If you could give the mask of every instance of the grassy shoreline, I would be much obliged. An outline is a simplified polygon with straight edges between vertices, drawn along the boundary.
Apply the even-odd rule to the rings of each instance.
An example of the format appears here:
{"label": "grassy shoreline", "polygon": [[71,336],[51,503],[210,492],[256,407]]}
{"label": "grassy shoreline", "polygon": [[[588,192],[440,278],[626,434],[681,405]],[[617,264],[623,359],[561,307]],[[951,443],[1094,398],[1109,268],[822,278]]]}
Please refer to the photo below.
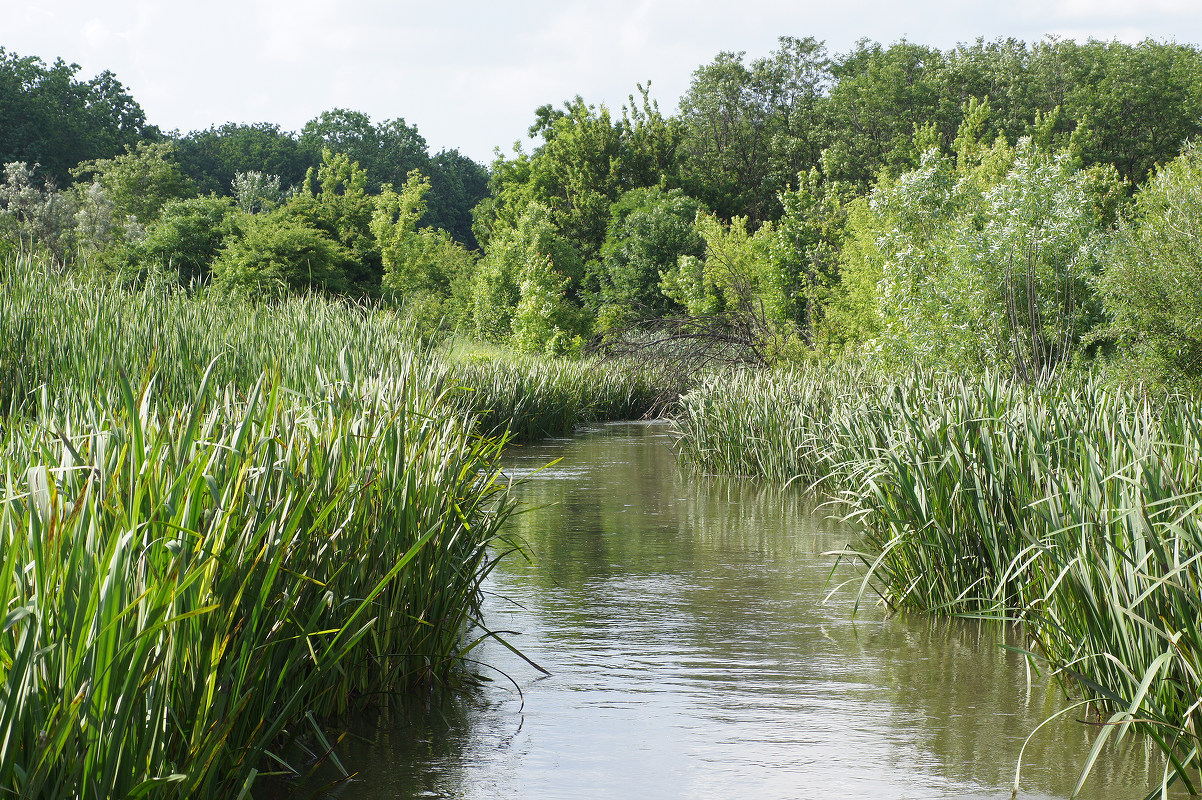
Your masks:
{"label": "grassy shoreline", "polygon": [[680,454],[708,471],[804,481],[839,499],[864,528],[857,552],[845,554],[863,565],[864,586],[892,607],[1016,620],[1024,623],[1033,655],[1046,660],[1091,701],[1105,723],[1099,741],[1132,725],[1156,740],[1169,761],[1166,778],[1198,789],[1202,683],[1202,474],[1202,401],[1179,395],[1152,400],[1138,390],[1113,389],[1092,378],[1043,388],[993,376],[978,379],[924,374],[893,380],[850,369],[785,373],[749,373],[712,379],[682,398]]}
{"label": "grassy shoreline", "polygon": [[568,431],[576,422],[640,415],[656,395],[650,378],[592,365],[508,358],[455,360],[421,344],[401,318],[388,310],[308,296],[267,305],[212,295],[125,289],[55,274],[26,258],[0,264],[0,784],[28,798],[252,797],[260,775],[291,772],[298,743],[322,752],[325,724],[347,710],[419,686],[455,685],[477,641],[466,634],[478,617],[481,581],[515,545],[502,530],[514,504],[496,464],[507,441]]}

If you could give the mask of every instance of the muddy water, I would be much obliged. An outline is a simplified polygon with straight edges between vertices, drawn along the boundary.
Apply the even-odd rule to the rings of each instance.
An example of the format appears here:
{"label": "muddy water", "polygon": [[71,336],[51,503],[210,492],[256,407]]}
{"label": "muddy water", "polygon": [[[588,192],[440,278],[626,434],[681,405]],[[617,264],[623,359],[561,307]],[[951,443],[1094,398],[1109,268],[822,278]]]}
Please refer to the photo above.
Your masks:
{"label": "muddy water", "polygon": [[[544,676],[502,647],[490,642],[475,651],[493,680],[474,692],[358,725],[339,752],[357,777],[328,796],[364,798],[544,799],[591,798],[1008,798],[1024,741],[1037,725],[1067,704],[1049,678],[1030,672],[999,626],[886,616],[868,600],[857,609],[856,572],[832,567],[830,552],[854,541],[854,532],[800,494],[703,479],[677,468],[665,425],[624,423],[585,431],[575,438],[515,449],[508,465],[529,510],[514,521],[530,548],[531,560],[512,559],[495,574],[485,614],[489,623],[551,674]],[[1074,712],[1032,736],[1022,759],[1021,798],[1069,797],[1095,732]],[[1160,777],[1160,760],[1143,742],[1129,742],[1106,751],[1081,796],[1096,798],[1142,798]]]}

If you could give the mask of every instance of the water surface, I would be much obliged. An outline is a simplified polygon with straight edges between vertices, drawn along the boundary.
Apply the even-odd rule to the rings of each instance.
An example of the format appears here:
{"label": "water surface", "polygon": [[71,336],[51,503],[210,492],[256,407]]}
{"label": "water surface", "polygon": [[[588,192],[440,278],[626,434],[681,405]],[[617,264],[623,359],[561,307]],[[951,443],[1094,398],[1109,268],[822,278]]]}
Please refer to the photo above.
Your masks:
{"label": "water surface", "polygon": [[[573,438],[513,449],[507,462],[528,510],[513,525],[530,547],[531,559],[512,559],[495,573],[485,614],[493,629],[518,632],[506,638],[552,674],[544,676],[495,642],[476,651],[495,680],[466,695],[359,724],[340,752],[358,778],[334,791],[337,797],[562,800],[573,798],[720,798],[724,800],[827,797],[928,798],[1008,798],[1022,742],[1040,722],[1066,705],[1054,683],[1029,671],[998,626],[886,616],[869,601],[856,610],[857,572],[833,569],[830,553],[854,541],[854,531],[798,491],[773,491],[738,482],[708,480],[678,469],[663,424],[621,424],[588,430]],[[1075,712],[1033,736],[1023,758],[1022,798],[1068,797],[1096,731]],[[1089,798],[1142,798],[1161,775],[1160,758],[1142,742],[1130,742],[1107,751],[1081,796]]]}

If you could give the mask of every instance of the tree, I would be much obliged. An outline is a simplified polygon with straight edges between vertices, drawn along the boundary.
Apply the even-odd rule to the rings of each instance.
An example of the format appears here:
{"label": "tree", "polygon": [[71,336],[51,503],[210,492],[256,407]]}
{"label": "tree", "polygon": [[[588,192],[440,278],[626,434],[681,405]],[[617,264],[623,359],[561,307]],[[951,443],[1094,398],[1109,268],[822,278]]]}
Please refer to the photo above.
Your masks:
{"label": "tree", "polygon": [[519,351],[559,356],[581,349],[583,328],[579,311],[566,301],[565,295],[569,282],[568,278],[555,270],[549,258],[540,253],[531,253],[519,272],[518,289],[519,298],[511,319],[512,343]]}
{"label": "tree", "polygon": [[456,240],[469,249],[477,249],[479,244],[472,231],[472,211],[488,194],[489,173],[486,169],[457,150],[443,150],[430,159],[428,171],[431,187],[427,200],[427,211],[422,221],[426,226],[444,229]]}
{"label": "tree", "polygon": [[661,274],[674,270],[681,256],[702,257],[706,245],[693,223],[701,208],[701,204],[678,189],[666,191],[657,186],[627,191],[613,204],[606,239],[601,252],[603,269],[602,273],[601,294],[607,317],[613,323],[635,316],[660,315],[679,307],[660,291]]}
{"label": "tree", "polygon": [[837,58],[832,67],[835,82],[830,92],[829,125],[837,132],[823,158],[823,170],[829,178],[868,187],[879,172],[894,175],[917,166],[920,153],[914,147],[914,132],[921,126],[933,125],[942,146],[949,145],[958,127],[958,108],[951,109],[951,116],[940,115],[940,88],[936,77],[944,68],[945,58],[939,50],[913,44],[904,39],[886,48],[877,43],[862,39],[854,50]]}
{"label": "tree", "polygon": [[1144,181],[1157,164],[1164,164],[1175,157],[1186,140],[1202,133],[1202,53],[1192,46],[1146,40],[1136,45],[1090,40],[1081,44],[1066,40],[1048,39],[1033,50],[1030,79],[1044,97],[1040,110],[1061,106],[1066,132],[1083,126],[1090,136],[1081,138],[1084,165],[1113,164],[1123,178],[1137,184]]}
{"label": "tree", "polygon": [[165,205],[156,221],[148,227],[144,238],[128,245],[121,254],[113,258],[113,266],[124,274],[156,272],[169,275],[181,285],[186,287],[198,283],[205,284],[209,282],[212,266],[228,236],[238,233],[234,218],[237,213],[229,198],[211,196],[171,201]]}
{"label": "tree", "polygon": [[308,122],[301,131],[300,142],[302,150],[315,155],[326,150],[345,155],[367,174],[365,191],[376,194],[383,185],[400,186],[414,169],[430,178],[425,224],[446,230],[459,241],[472,248],[479,246],[472,232],[472,210],[488,192],[488,175],[485,169],[455,150],[442,151],[433,158],[429,156],[427,143],[416,127],[399,118],[376,124],[364,113],[342,109],[333,109]]}
{"label": "tree", "polygon": [[1114,332],[1147,377],[1171,383],[1196,381],[1202,374],[1202,251],[1197,244],[1197,232],[1202,229],[1202,154],[1196,145],[1189,145],[1181,156],[1160,168],[1136,196],[1133,212],[1123,221],[1110,254],[1103,284],[1107,306],[1115,321]]}
{"label": "tree", "polygon": [[532,208],[554,229],[559,253],[552,256],[553,268],[568,279],[566,298],[569,304],[596,312],[604,280],[601,252],[609,227],[612,204],[628,190],[658,185],[668,188],[678,179],[674,173],[681,128],[662,117],[646,89],[640,86],[641,105],[632,98],[621,119],[614,119],[607,107],[593,107],[578,96],[557,109],[548,105],[538,109],[530,135],[541,137],[543,143],[528,155],[517,144],[512,159],[500,156],[494,161],[489,195],[473,211],[473,231],[485,250],[486,272],[494,243],[504,239],[506,248]]}
{"label": "tree", "polygon": [[831,64],[822,43],[812,38],[781,37],[779,50],[746,66],[743,53],[720,52],[714,62],[697,70],[680,106],[684,128],[684,187],[724,218],[747,215],[753,226],[777,217],[781,210],[776,196],[799,174],[816,165],[827,138],[824,116],[825,94],[831,83]]}
{"label": "tree", "polygon": [[[1014,149],[1000,138],[990,148],[974,138],[987,108],[973,107],[957,139],[957,158],[926,148],[918,168],[879,183],[865,201],[853,205],[844,252],[842,298],[833,304],[829,318],[834,331],[878,332],[876,345],[903,364],[915,360],[934,366],[960,370],[1007,369],[1029,380],[1044,379],[1065,364],[1091,326],[1100,321],[1094,292],[1103,224],[1120,180],[1112,170],[1082,170],[1076,148],[1052,152],[1035,137],[1024,137]],[[1055,119],[1036,121],[1045,143],[1050,138]]]}
{"label": "tree", "polygon": [[321,165],[316,169],[310,168],[300,189],[280,211],[297,218],[306,224],[323,232],[332,240],[339,243],[350,254],[351,260],[346,264],[348,287],[361,294],[375,295],[379,293],[383,269],[380,252],[371,229],[376,200],[367,192],[368,178],[366,172],[345,153],[338,153],[328,150],[323,151]]}
{"label": "tree", "polygon": [[[550,209],[556,225],[564,236],[575,245],[585,262],[596,257],[604,240],[610,205],[622,193],[621,162],[623,155],[623,127],[613,120],[607,107],[591,107],[577,96],[541,132],[545,141],[531,161],[530,178],[535,198]],[[581,276],[574,275],[572,290],[576,289]]]}
{"label": "tree", "polygon": [[[468,315],[475,333],[486,340],[505,341],[513,334],[514,313],[523,296],[522,282],[531,270],[537,274],[527,293],[534,291],[542,292],[555,283],[582,271],[579,254],[560,232],[552,220],[551,210],[540,203],[532,202],[527,206],[515,225],[501,230],[492,238],[474,277],[468,305]],[[553,280],[546,275],[546,270],[552,270],[559,276]],[[540,306],[528,304],[527,315]],[[560,309],[560,301],[556,299],[555,308]]]}
{"label": "tree", "polygon": [[312,152],[303,149],[292,134],[282,131],[278,125],[264,122],[247,125],[232,123],[192,132],[176,140],[176,158],[183,173],[193,181],[198,193],[228,195],[237,174],[256,173],[279,176],[283,188],[295,187],[302,181],[308,168],[317,165],[321,151]]}
{"label": "tree", "polygon": [[705,244],[704,258],[685,255],[680,258],[674,270],[663,272],[660,288],[667,297],[683,306],[693,315],[710,315],[718,313],[750,314],[784,323],[786,302],[783,283],[768,252],[773,232],[772,224],[767,223],[754,233],[750,232],[748,217],[735,217],[728,225],[721,222],[715,215],[699,212],[694,223],[697,233]]}
{"label": "tree", "polygon": [[782,283],[785,302],[785,316],[796,324],[801,336],[807,345],[813,345],[833,289],[839,282],[838,259],[844,245],[849,205],[854,196],[854,188],[836,181],[822,181],[816,168],[800,177],[798,189],[781,192],[780,199],[784,211],[774,228],[768,252]]}
{"label": "tree", "polygon": [[259,213],[272,210],[283,204],[287,199],[289,193],[282,188],[280,176],[251,171],[244,173],[236,173],[231,184],[232,195],[235,205],[245,213]]}
{"label": "tree", "polygon": [[38,165],[42,175],[65,187],[70,181],[70,168],[83,161],[112,157],[141,142],[157,140],[160,136],[158,129],[148,124],[143,111],[111,72],[105,71],[89,81],[78,80],[79,66],[59,59],[50,65],[35,57],[21,57],[0,46],[0,163],[21,162]]}
{"label": "tree", "polygon": [[300,146],[315,156],[327,150],[348,156],[350,160],[357,163],[367,174],[366,190],[374,193],[384,184],[400,185],[414,168],[428,173],[429,160],[427,143],[415,126],[408,125],[403,119],[388,120],[377,124],[372,122],[369,116],[360,112],[337,108],[323,113],[303,126],[300,136]]}
{"label": "tree", "polygon": [[420,290],[434,290],[445,291],[448,287],[431,280],[426,259],[428,242],[424,242],[417,227],[426,210],[424,197],[431,187],[429,181],[416,170],[411,173],[399,193],[389,185],[384,186],[376,200],[370,227],[380,252],[383,270],[383,287],[388,293],[397,295],[410,294]]}
{"label": "tree", "polygon": [[110,159],[100,159],[82,163],[70,171],[77,178],[90,178],[105,194],[114,205],[118,214],[131,217],[143,225],[153,221],[168,201],[193,196],[194,188],[182,173],[174,160],[175,146],[170,142],[147,143],[143,142]]}
{"label": "tree", "polygon": [[243,216],[240,221],[241,235],[229,237],[212,266],[213,282],[220,288],[274,295],[287,291],[301,291],[314,289],[341,294],[351,288],[345,271],[352,258],[352,254],[321,231],[282,209],[269,214]]}
{"label": "tree", "polygon": [[6,242],[14,249],[24,253],[39,248],[48,252],[60,263],[65,263],[71,255],[75,239],[75,215],[79,206],[73,194],[57,191],[52,180],[40,186],[35,176],[35,169],[22,162],[4,164],[4,180],[0,187],[0,242]]}

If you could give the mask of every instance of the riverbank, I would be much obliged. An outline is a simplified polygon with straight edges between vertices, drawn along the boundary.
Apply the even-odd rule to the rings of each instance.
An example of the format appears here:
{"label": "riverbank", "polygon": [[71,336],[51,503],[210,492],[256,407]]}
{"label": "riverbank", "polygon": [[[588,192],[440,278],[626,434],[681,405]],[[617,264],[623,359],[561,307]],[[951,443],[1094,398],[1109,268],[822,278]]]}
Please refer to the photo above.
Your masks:
{"label": "riverbank", "polygon": [[137,290],[56,274],[46,262],[9,258],[0,268],[0,473],[4,476],[0,528],[0,786],[37,798],[248,797],[263,774],[288,772],[328,749],[326,722],[349,710],[416,687],[453,686],[471,677],[470,656],[480,638],[465,638],[469,621],[478,621],[482,580],[515,545],[501,529],[514,506],[496,464],[506,441],[569,429],[579,421],[640,414],[655,393],[649,378],[587,364],[509,359],[453,360],[419,340],[393,311],[315,296],[259,304],[242,298],[149,287]]}
{"label": "riverbank", "polygon": [[820,486],[863,526],[863,539],[842,557],[862,564],[862,597],[877,595],[890,607],[1022,621],[1027,631],[1031,659],[1049,663],[1074,691],[1085,695],[1103,727],[1101,741],[1132,726],[1153,738],[1171,762],[1166,781],[1182,780],[1191,791],[1198,788],[1202,634],[1202,523],[1199,466],[1202,461],[1202,402],[1182,395],[1150,398],[1138,390],[1113,389],[1094,379],[1041,387],[995,377],[977,379],[926,374],[894,379],[848,370],[742,374],[711,379],[682,399],[680,454],[707,472],[748,475]]}

